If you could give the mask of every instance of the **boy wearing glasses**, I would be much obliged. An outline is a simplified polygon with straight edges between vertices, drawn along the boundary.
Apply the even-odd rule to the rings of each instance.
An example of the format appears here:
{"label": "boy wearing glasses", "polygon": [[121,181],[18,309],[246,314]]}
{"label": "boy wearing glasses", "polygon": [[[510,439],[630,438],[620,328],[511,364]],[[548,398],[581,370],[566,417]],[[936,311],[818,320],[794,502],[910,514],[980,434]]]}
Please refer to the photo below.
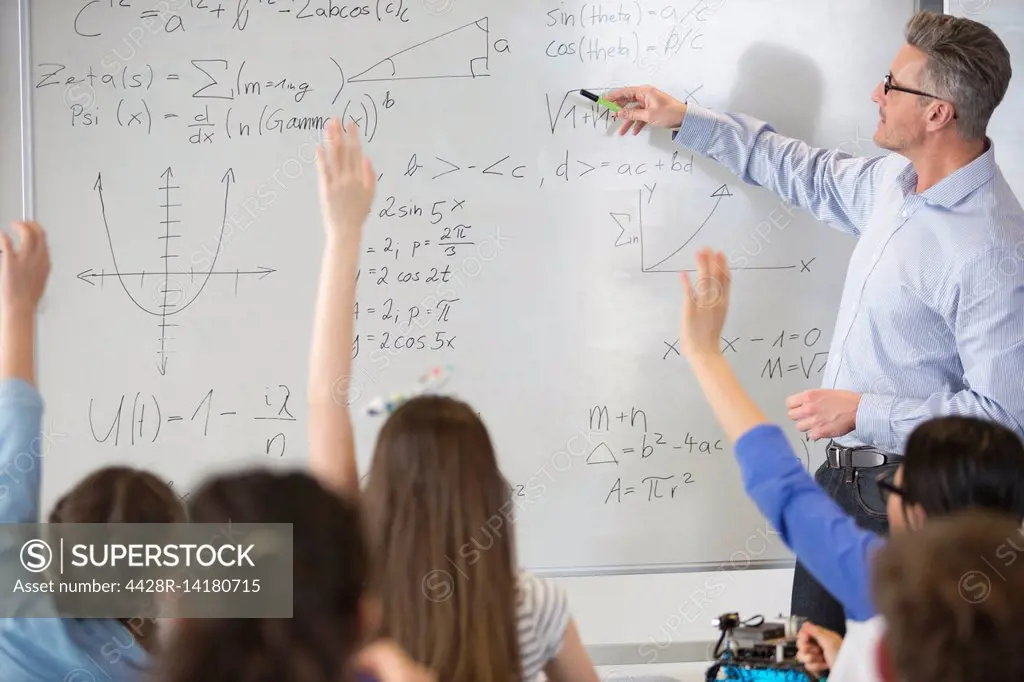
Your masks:
{"label": "boy wearing glasses", "polygon": [[[890,154],[861,159],[837,150],[818,149],[776,133],[769,124],[741,114],[720,114],[678,100],[649,86],[621,88],[604,96],[620,105],[621,132],[637,132],[648,124],[677,130],[674,141],[723,164],[745,182],[768,189],[857,240],[848,269],[821,388],[805,391],[787,399],[788,415],[811,439],[829,439],[825,461],[815,477],[839,505],[864,527],[883,534],[887,529],[886,511],[872,482],[877,467],[898,464],[912,430],[935,416],[958,415],[989,419],[1024,436],[1024,225],[1024,212],[996,164],[994,146],[985,134],[989,119],[1007,91],[1011,75],[1009,53],[1000,39],[981,22],[921,11],[907,23],[905,43],[871,96],[880,111],[874,142]],[[841,632],[851,614],[843,611],[799,561],[794,579],[792,610]]]}

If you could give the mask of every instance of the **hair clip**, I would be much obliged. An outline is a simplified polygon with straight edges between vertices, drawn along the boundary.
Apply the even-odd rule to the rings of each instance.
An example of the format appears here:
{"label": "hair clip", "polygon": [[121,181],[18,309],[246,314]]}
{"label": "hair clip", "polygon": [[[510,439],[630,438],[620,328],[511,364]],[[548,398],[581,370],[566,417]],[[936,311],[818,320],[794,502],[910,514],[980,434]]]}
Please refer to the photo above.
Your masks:
{"label": "hair clip", "polygon": [[415,387],[408,392],[391,394],[390,396],[380,396],[370,401],[366,409],[367,415],[372,416],[389,415],[404,403],[415,397],[435,392],[445,384],[451,376],[452,366],[438,366],[420,377]]}

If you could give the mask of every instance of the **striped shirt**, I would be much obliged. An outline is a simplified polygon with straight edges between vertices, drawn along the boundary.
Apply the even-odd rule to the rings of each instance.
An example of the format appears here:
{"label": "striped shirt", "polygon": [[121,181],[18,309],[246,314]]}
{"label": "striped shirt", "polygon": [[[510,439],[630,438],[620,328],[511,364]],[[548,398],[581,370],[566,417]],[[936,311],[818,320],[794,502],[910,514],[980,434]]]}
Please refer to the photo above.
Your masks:
{"label": "striped shirt", "polygon": [[519,644],[524,682],[532,682],[538,678],[548,663],[558,655],[571,617],[565,592],[554,584],[524,571],[520,571],[517,598],[517,613]]}
{"label": "striped shirt", "polygon": [[742,114],[718,114],[690,104],[674,141],[724,165],[746,183],[770,189],[784,199],[811,212],[816,218],[858,239],[850,260],[822,384],[824,388],[849,390],[861,394],[854,431],[836,441],[847,446],[871,445],[889,452],[902,452],[908,435],[919,423],[939,415],[973,416],[998,422],[1024,435],[1024,212],[997,166],[991,141],[981,156],[920,194],[916,193],[917,175],[909,160],[896,154],[857,158],[839,150],[818,149],[776,133],[769,124]]}

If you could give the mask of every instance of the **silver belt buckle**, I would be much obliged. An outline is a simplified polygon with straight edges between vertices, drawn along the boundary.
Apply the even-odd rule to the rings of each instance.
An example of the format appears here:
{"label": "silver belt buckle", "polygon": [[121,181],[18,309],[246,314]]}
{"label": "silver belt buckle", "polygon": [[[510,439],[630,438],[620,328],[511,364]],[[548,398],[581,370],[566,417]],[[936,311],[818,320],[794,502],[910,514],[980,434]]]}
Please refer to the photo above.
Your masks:
{"label": "silver belt buckle", "polygon": [[851,454],[851,464],[853,468],[867,468],[880,466],[886,464],[888,460],[887,456],[880,452],[872,450],[854,450]]}

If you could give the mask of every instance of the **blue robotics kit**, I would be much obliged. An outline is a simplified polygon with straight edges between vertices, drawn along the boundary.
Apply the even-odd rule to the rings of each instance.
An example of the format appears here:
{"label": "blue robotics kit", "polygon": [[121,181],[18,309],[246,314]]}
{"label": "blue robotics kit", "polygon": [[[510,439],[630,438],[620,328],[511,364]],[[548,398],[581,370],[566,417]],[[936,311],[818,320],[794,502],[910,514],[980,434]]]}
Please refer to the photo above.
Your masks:
{"label": "blue robotics kit", "polygon": [[821,682],[819,678],[813,677],[797,659],[796,636],[805,619],[791,617],[783,622],[769,623],[759,616],[741,622],[738,613],[729,613],[721,616],[712,623],[720,629],[720,635],[714,654],[714,663],[706,670],[705,681],[733,680],[747,682]]}

